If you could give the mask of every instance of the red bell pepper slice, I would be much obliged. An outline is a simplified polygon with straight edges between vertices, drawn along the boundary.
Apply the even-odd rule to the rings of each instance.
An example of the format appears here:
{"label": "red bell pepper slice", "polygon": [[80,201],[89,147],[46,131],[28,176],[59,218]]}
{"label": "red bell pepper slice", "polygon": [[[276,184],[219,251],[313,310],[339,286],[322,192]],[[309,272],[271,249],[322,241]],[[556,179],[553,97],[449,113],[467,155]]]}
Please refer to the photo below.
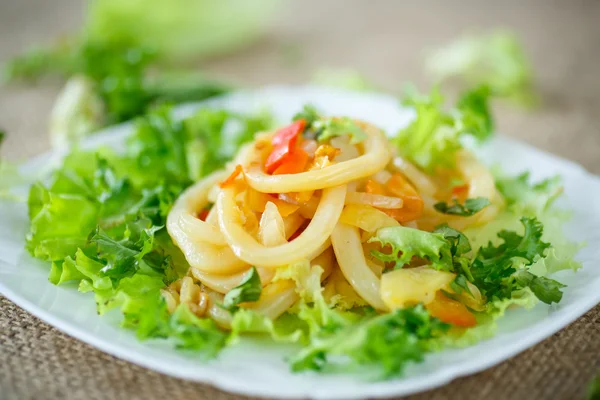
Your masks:
{"label": "red bell pepper slice", "polygon": [[309,158],[308,153],[300,147],[293,150],[289,155],[285,157],[284,161],[273,171],[272,175],[289,174],[294,174],[299,173],[304,171],[308,162]]}
{"label": "red bell pepper slice", "polygon": [[209,209],[204,208],[198,213],[197,218],[201,220],[202,221],[206,221],[206,219],[209,213]]}
{"label": "red bell pepper slice", "polygon": [[292,124],[278,130],[272,139],[273,150],[265,162],[265,171],[271,175],[285,160],[291,154],[295,147],[299,136],[303,132],[306,125],[306,121],[302,119],[296,121]]}

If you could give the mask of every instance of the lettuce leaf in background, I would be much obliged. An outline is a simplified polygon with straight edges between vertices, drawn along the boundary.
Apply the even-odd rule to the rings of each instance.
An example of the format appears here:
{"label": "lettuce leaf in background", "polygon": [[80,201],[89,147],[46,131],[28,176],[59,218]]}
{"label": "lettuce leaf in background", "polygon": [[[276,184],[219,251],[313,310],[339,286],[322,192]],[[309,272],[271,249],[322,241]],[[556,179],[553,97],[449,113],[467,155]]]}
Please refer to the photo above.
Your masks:
{"label": "lettuce leaf in background", "polygon": [[495,96],[505,98],[517,104],[527,108],[535,107],[539,102],[534,83],[532,68],[523,48],[516,35],[507,31],[499,31],[484,35],[464,36],[430,53],[426,60],[426,69],[437,80],[441,81],[451,78],[457,78],[468,86],[487,85]]}
{"label": "lettuce leaf in background", "polygon": [[[68,37],[63,37],[46,46],[35,46],[15,57],[6,64],[3,71],[5,80],[35,80],[48,75],[67,78],[81,69],[81,64],[86,62],[86,46],[115,50],[128,48],[148,50],[157,61],[183,61],[232,51],[257,39],[265,30],[278,8],[280,0],[259,0],[251,3],[240,0],[223,2],[218,0],[88,0],[81,32]],[[131,62],[136,60],[124,54]]]}
{"label": "lettuce leaf in background", "polygon": [[250,2],[239,0],[220,1],[216,0],[97,0],[89,2],[84,28],[84,35],[92,42],[125,42],[137,46],[153,48],[159,57],[168,60],[185,58],[186,59],[213,55],[231,51],[251,43],[262,33],[277,9],[279,0],[261,0]]}
{"label": "lettuce leaf in background", "polygon": [[348,68],[320,68],[314,72],[312,77],[311,82],[315,84],[355,91],[380,91],[364,74],[357,70]]}
{"label": "lettuce leaf in background", "polygon": [[95,0],[88,3],[84,26],[81,32],[46,47],[37,46],[9,60],[3,69],[4,81],[32,81],[47,76],[57,76],[68,81],[53,107],[50,119],[51,144],[59,148],[65,147],[103,126],[129,120],[145,113],[159,104],[199,101],[229,91],[230,87],[189,68],[188,61],[230,51],[250,43],[263,33],[279,4],[279,0],[260,0],[252,3],[238,0],[224,2],[216,0]]}
{"label": "lettuce leaf in background", "polygon": [[67,146],[72,142],[77,142],[88,134],[102,127],[105,123],[105,107],[101,97],[94,89],[94,82],[85,76],[81,75],[75,75],[67,81],[63,89],[59,94],[55,102],[50,115],[49,126],[50,141],[53,148],[63,148]]}
{"label": "lettuce leaf in background", "polygon": [[[12,188],[13,188],[20,184],[27,182],[28,180],[19,170],[17,165],[7,161],[7,160],[0,156],[0,200],[4,199],[7,200],[13,200],[18,201],[23,199],[18,195],[12,192]],[[3,141],[6,139],[7,133],[0,127],[0,150],[2,147]]]}

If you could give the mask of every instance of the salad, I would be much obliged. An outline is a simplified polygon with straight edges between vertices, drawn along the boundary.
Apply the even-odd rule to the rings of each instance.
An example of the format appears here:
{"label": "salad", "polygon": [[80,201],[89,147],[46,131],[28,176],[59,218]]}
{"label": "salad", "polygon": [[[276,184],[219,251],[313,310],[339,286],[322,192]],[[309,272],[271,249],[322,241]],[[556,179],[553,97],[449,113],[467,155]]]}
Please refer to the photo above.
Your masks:
{"label": "salad", "polygon": [[79,292],[93,292],[99,314],[120,309],[123,326],[133,330],[139,339],[164,338],[205,358],[215,357],[225,346],[234,346],[242,335],[259,334],[296,346],[298,352],[288,360],[293,371],[334,371],[365,370],[376,379],[399,375],[408,363],[421,361],[426,353],[444,348],[468,345],[493,335],[499,319],[509,307],[561,302],[563,285],[547,275],[581,266],[572,259],[580,246],[563,239],[560,228],[566,214],[552,205],[562,191],[559,177],[532,183],[527,172],[513,178],[491,169],[470,150],[469,143],[486,141],[492,134],[494,123],[488,107],[489,91],[484,85],[462,95],[455,107],[447,111],[436,88],[429,95],[413,94],[403,103],[415,109],[413,122],[389,138],[374,122],[349,117],[324,115],[308,104],[290,121],[275,125],[268,114],[244,115],[226,110],[204,109],[182,120],[173,117],[170,107],[163,106],[136,120],[136,128],[121,152],[106,148],[72,151],[48,180],[32,185],[28,201],[31,225],[26,247],[33,256],[51,263],[49,281],[58,285],[76,282]]}

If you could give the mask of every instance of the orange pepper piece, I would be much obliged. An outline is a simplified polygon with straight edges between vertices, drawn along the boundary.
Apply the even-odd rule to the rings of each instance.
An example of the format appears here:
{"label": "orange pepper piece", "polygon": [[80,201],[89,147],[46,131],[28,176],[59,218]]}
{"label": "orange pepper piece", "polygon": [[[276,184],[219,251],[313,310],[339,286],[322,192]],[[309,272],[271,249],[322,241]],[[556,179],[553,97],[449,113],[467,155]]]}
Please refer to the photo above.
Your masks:
{"label": "orange pepper piece", "polygon": [[386,213],[400,222],[405,222],[414,220],[420,217],[423,211],[424,205],[423,200],[412,185],[400,174],[394,174],[388,181],[386,185],[387,190],[395,196],[403,199],[404,203],[403,207],[399,209],[385,210]]}
{"label": "orange pepper piece", "polygon": [[307,152],[301,148],[296,148],[285,159],[282,164],[281,164],[273,171],[273,175],[288,174],[294,174],[299,173],[304,171],[308,163],[309,157]]}
{"label": "orange pepper piece", "polygon": [[370,179],[366,182],[365,187],[365,192],[372,194],[384,195],[388,195],[384,185],[383,185],[373,180]]}
{"label": "orange pepper piece", "polygon": [[236,179],[240,173],[243,173],[242,164],[237,164],[234,170],[229,177],[219,184],[220,188],[224,188],[231,185]]}
{"label": "orange pepper piece", "polygon": [[264,212],[267,202],[272,202],[276,205],[281,216],[285,218],[299,209],[299,205],[292,204],[284,201],[272,195],[256,191],[251,188],[247,188],[245,196],[245,203],[252,212]]}
{"label": "orange pepper piece", "polygon": [[476,325],[477,323],[475,316],[465,305],[448,297],[440,291],[436,295],[434,301],[426,305],[426,308],[431,315],[446,323],[447,323],[462,327],[471,327]]}
{"label": "orange pepper piece", "polygon": [[465,201],[467,197],[469,189],[469,184],[462,184],[464,185],[459,185],[452,188],[452,192],[451,195],[453,199],[458,199],[461,203]]}

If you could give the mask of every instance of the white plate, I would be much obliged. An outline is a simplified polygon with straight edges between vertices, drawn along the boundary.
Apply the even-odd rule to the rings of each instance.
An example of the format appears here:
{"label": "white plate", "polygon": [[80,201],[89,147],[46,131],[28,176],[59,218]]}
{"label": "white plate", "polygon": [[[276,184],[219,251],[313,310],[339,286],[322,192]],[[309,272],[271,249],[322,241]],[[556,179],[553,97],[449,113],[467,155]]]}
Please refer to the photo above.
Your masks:
{"label": "white plate", "polygon": [[[283,358],[294,349],[278,345],[265,345],[264,341],[246,339],[238,346],[227,349],[215,360],[204,364],[193,355],[174,350],[169,343],[157,340],[139,343],[130,332],[119,327],[117,314],[100,317],[96,314],[94,301],[90,294],[79,294],[74,287],[55,287],[47,281],[49,264],[33,259],[24,249],[24,237],[29,227],[25,204],[0,203],[0,291],[17,304],[55,327],[112,355],[173,376],[211,384],[228,391],[245,394],[286,398],[347,399],[404,395],[440,386],[457,377],[481,371],[509,358],[546,338],[576,319],[600,301],[600,179],[589,174],[578,165],[504,137],[497,137],[482,152],[487,163],[501,163],[508,172],[516,173],[529,168],[536,179],[560,173],[565,181],[566,195],[561,203],[574,210],[574,217],[567,227],[568,236],[577,241],[586,241],[588,245],[577,257],[585,267],[576,273],[563,273],[559,279],[567,285],[562,302],[556,306],[538,305],[532,311],[510,310],[501,322],[498,334],[493,338],[466,349],[454,349],[428,355],[424,363],[411,365],[402,378],[380,382],[363,382],[358,376],[345,375],[291,374]],[[264,107],[272,109],[278,119],[287,120],[308,101],[327,114],[344,114],[368,120],[391,132],[404,125],[411,116],[410,112],[401,109],[394,98],[373,94],[360,94],[313,87],[269,87],[262,90],[238,93],[202,104],[206,106],[222,106],[240,111],[254,111]],[[104,131],[86,144],[92,146],[102,143],[117,146],[132,127],[125,125]],[[52,156],[46,155],[29,162],[26,167],[30,171],[39,170]],[[178,116],[184,116],[202,105],[178,107]]]}

